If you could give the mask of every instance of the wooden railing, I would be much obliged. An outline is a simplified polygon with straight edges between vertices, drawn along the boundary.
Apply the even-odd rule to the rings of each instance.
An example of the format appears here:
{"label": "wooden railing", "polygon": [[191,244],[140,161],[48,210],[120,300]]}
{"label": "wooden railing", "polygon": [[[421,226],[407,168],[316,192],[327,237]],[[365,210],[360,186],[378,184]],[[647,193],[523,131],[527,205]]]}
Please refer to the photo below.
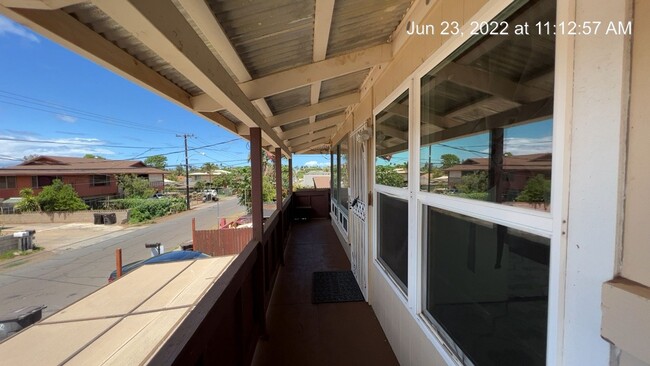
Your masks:
{"label": "wooden railing", "polygon": [[149,363],[153,365],[191,365],[195,364],[250,365],[258,339],[266,333],[266,314],[274,282],[279,268],[284,262],[283,255],[293,215],[293,194],[284,200],[281,210],[276,210],[264,225],[263,237],[262,241],[251,240],[231,265],[202,298],[160,349],[152,358]]}

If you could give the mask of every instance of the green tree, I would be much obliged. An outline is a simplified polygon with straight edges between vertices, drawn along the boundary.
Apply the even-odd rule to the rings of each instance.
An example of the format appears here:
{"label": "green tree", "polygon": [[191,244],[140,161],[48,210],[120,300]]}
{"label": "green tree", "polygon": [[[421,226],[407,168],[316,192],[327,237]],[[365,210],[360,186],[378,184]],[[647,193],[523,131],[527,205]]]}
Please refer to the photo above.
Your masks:
{"label": "green tree", "polygon": [[480,193],[487,192],[488,188],[488,174],[484,171],[481,171],[473,173],[464,175],[461,178],[461,183],[457,185],[458,190],[462,193]]}
{"label": "green tree", "polygon": [[19,193],[22,200],[16,204],[16,208],[22,212],[26,212],[39,211],[40,209],[38,202],[34,193],[31,188],[22,188]]}
{"label": "green tree", "polygon": [[208,180],[210,184],[210,186],[212,186],[212,182],[213,174],[217,169],[217,168],[216,164],[209,162],[207,162],[202,165],[201,169],[203,172],[208,174]]}
{"label": "green tree", "polygon": [[45,186],[36,199],[42,210],[47,212],[58,211],[69,211],[84,210],[88,208],[70,184],[64,184],[60,179],[55,179],[51,185]]}
{"label": "green tree", "polygon": [[516,201],[523,202],[548,204],[550,201],[551,185],[551,181],[545,178],[543,174],[539,174],[534,177],[529,179],[523,191],[517,196]]}
{"label": "green tree", "polygon": [[155,189],[151,188],[149,181],[145,178],[141,178],[134,174],[123,174],[117,176],[118,185],[126,198],[146,198],[150,197],[155,193]]}
{"label": "green tree", "polygon": [[395,187],[405,187],[406,185],[403,178],[400,174],[395,171],[395,166],[389,165],[377,165],[376,168],[376,182],[383,185]]}
{"label": "green tree", "polygon": [[167,157],[163,155],[155,155],[147,157],[144,161],[145,165],[159,169],[165,169],[167,162]]}
{"label": "green tree", "polygon": [[442,169],[445,169],[461,163],[460,159],[457,155],[453,154],[444,154],[440,157],[442,164]]}

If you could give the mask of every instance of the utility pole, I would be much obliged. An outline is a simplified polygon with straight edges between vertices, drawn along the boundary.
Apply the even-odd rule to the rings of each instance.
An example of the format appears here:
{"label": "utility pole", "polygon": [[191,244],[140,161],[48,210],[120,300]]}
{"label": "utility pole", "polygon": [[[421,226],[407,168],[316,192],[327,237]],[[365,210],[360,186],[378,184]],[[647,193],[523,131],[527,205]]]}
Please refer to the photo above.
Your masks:
{"label": "utility pole", "polygon": [[184,139],[185,155],[185,170],[186,176],[185,180],[186,184],[186,204],[187,210],[190,210],[190,202],[189,179],[189,172],[188,151],[187,138],[190,137],[194,137],[194,135],[190,134],[177,134],[176,137],[183,137]]}

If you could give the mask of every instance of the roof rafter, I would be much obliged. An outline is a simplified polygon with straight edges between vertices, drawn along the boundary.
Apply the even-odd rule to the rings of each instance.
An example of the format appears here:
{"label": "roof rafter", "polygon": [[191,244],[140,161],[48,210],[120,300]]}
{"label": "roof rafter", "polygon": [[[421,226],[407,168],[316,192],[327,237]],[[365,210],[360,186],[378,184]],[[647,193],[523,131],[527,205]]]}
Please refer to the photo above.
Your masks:
{"label": "roof rafter", "polygon": [[314,146],[321,144],[325,144],[329,143],[330,139],[327,137],[323,137],[313,141],[298,145],[292,148],[292,152],[297,154],[306,151],[313,149]]}
{"label": "roof rafter", "polygon": [[392,58],[391,49],[390,44],[384,44],[366,49],[327,59],[273,74],[256,79],[240,84],[241,88],[250,99],[257,99],[305,86],[315,82],[329,79],[370,68],[376,65],[389,62]]}
{"label": "roof rafter", "polygon": [[301,136],[313,131],[329,128],[342,124],[345,120],[345,114],[340,114],[338,115],[321,120],[317,121],[313,124],[301,126],[287,131],[282,133],[280,137],[284,140],[286,140]]}
{"label": "roof rafter", "polygon": [[355,92],[331,98],[316,104],[291,110],[287,112],[269,118],[269,124],[273,127],[277,127],[317,115],[345,108],[350,105],[359,102],[360,98],[359,93]]}
{"label": "roof rafter", "polygon": [[289,140],[289,142],[290,146],[294,146],[298,145],[318,139],[324,137],[331,137],[332,133],[331,129],[327,129],[311,134],[305,135]]}
{"label": "roof rafter", "polygon": [[152,2],[143,0],[94,0],[93,3],[170,64],[244,123],[250,127],[260,127],[267,139],[271,140],[274,146],[281,147],[288,155],[289,149],[268,124],[265,119],[242,92],[218,60],[173,3],[169,0]]}
{"label": "roof rafter", "polygon": [[[316,2],[314,24],[313,41],[313,61],[318,62],[324,60],[326,56],[332,19],[334,8],[334,0],[317,0]],[[322,80],[319,80],[314,82],[311,86],[310,100],[312,105],[319,103]],[[315,116],[311,116],[308,123],[313,124],[315,121]]]}

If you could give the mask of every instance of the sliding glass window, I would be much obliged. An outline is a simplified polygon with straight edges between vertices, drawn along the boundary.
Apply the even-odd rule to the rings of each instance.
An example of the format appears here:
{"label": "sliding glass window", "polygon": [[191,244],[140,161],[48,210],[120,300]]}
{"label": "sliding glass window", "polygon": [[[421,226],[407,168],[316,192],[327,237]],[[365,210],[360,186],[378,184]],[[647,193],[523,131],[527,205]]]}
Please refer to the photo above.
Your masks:
{"label": "sliding glass window", "polygon": [[[423,253],[422,296],[423,313],[451,350],[467,365],[545,365],[547,327],[551,216],[533,211],[550,211],[552,163],[555,39],[554,34],[536,34],[533,25],[539,22],[555,24],[556,2],[552,0],[516,1],[492,22],[487,22],[481,32],[420,79],[420,176],[418,200],[422,208],[421,248]],[[495,28],[489,25],[508,25],[509,35],[490,35]],[[516,35],[514,29],[529,23],[529,35]],[[476,201],[492,202],[496,204],[480,204]]]}
{"label": "sliding glass window", "polygon": [[408,186],[408,170],[409,162],[408,145],[409,139],[408,135],[409,129],[409,91],[407,90],[380,112],[376,115],[375,126],[375,144],[376,150],[375,169],[376,183],[387,186],[402,188]]}
{"label": "sliding glass window", "polygon": [[555,40],[553,34],[514,35],[514,27],[519,24],[532,24],[549,21],[554,24],[555,9],[554,0],[531,1],[508,17],[502,24],[509,24],[509,35],[491,35],[471,40],[472,45],[466,46],[421,78],[421,118],[420,187],[422,191],[498,203],[513,206],[550,211],[551,148],[552,144]]}

